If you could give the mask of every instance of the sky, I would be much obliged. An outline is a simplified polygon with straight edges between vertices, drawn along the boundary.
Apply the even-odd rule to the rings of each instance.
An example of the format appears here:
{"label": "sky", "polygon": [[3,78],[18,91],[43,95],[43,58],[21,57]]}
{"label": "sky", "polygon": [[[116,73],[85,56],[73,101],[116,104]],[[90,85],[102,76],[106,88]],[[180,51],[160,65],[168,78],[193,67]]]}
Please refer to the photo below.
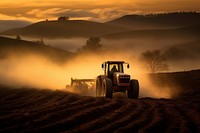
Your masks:
{"label": "sky", "polygon": [[51,20],[57,19],[60,16],[68,16],[72,19],[92,20],[93,21],[105,22],[128,14],[140,14],[161,13],[165,12],[188,11],[195,11],[200,12],[200,0],[0,0],[0,20],[24,20],[28,21],[35,22],[48,19]]}

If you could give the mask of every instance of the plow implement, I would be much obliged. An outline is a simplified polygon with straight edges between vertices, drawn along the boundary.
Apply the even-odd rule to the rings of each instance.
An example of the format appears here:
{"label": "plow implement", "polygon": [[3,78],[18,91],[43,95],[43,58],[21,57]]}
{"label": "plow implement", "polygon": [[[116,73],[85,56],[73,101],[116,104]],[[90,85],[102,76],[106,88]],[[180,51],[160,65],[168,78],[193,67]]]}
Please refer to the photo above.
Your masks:
{"label": "plow implement", "polygon": [[74,92],[75,92],[85,95],[91,95],[95,94],[95,79],[75,79],[71,78],[71,85],[70,85]]}

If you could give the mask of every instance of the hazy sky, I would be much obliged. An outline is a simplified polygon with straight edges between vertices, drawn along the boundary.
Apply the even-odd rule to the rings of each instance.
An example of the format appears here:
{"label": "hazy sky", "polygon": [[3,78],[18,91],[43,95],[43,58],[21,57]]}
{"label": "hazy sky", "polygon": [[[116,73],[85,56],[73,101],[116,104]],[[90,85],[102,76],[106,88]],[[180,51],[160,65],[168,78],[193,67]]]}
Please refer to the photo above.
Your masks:
{"label": "hazy sky", "polygon": [[0,0],[0,20],[21,20],[36,21],[48,19],[55,19],[59,16],[68,16],[72,19],[82,19],[100,21],[107,21],[121,16],[127,14],[139,14],[158,13],[163,12],[186,11],[195,11],[200,12],[200,0]]}

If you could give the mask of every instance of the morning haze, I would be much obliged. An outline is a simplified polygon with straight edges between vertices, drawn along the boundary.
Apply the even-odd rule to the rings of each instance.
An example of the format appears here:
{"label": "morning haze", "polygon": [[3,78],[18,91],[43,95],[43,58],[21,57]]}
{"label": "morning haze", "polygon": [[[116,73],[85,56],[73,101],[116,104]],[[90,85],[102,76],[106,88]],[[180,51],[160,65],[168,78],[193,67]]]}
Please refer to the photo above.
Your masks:
{"label": "morning haze", "polygon": [[0,118],[0,132],[170,132],[200,132],[200,117],[199,113],[200,107],[200,87],[199,83],[200,71],[200,4],[199,0],[165,0],[161,1],[155,0],[111,0],[107,1],[101,0],[16,0],[1,0],[0,5]]}
{"label": "morning haze", "polygon": [[[140,94],[141,96],[162,97],[170,98],[173,94],[171,91],[170,94],[168,88],[161,91],[151,84],[145,74],[150,72],[148,68],[140,60],[142,53],[147,51],[160,50],[162,54],[166,58],[166,62],[169,67],[168,71],[179,71],[197,69],[200,67],[198,61],[200,57],[199,51],[200,19],[200,14],[197,12],[175,12],[171,13],[154,14],[140,15],[126,15],[104,23],[85,20],[70,20],[70,18],[64,17],[61,19],[41,21],[18,28],[10,29],[1,32],[2,37],[1,38],[1,56],[2,64],[1,73],[2,83],[10,84],[10,82],[14,82],[12,86],[30,86],[40,88],[63,89],[66,84],[70,84],[70,78],[95,78],[99,73],[103,73],[100,67],[101,62],[108,60],[126,60],[132,65],[130,72],[133,77],[136,77],[140,80],[142,89]],[[101,48],[96,53],[94,50],[85,52],[81,50],[91,36],[99,37],[100,39]],[[49,78],[42,82],[39,77],[45,77],[44,74]],[[155,89],[151,94],[148,89],[148,85]],[[48,84],[48,81],[53,82],[55,80],[56,84]],[[20,74],[21,71],[28,74],[24,75]],[[35,62],[37,65],[31,65],[31,62]],[[6,66],[10,69],[4,72]],[[19,66],[14,69],[10,66]],[[34,75],[30,78],[28,75]],[[45,68],[45,64],[49,67]],[[15,76],[11,75],[15,72]],[[163,91],[167,89],[167,93]]]}

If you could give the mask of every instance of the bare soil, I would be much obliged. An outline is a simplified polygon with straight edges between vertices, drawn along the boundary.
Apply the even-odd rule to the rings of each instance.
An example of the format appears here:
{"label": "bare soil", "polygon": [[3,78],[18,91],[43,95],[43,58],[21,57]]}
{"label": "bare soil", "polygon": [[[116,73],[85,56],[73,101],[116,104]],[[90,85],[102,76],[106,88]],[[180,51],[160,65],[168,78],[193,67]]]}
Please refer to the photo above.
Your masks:
{"label": "bare soil", "polygon": [[[0,132],[74,132],[132,132],[130,133],[139,132],[166,132],[170,133],[179,132],[189,133],[188,132],[196,133],[200,132],[200,88],[197,76],[194,83],[190,85],[192,88],[183,91],[180,95],[173,99],[164,99],[142,98],[136,100],[130,99],[123,99],[115,98],[111,99],[102,97],[92,97],[82,96],[63,91],[57,90],[53,91],[45,89],[37,89],[23,88],[17,89],[1,86],[0,91]],[[189,75],[184,73],[185,77],[184,78]]]}

